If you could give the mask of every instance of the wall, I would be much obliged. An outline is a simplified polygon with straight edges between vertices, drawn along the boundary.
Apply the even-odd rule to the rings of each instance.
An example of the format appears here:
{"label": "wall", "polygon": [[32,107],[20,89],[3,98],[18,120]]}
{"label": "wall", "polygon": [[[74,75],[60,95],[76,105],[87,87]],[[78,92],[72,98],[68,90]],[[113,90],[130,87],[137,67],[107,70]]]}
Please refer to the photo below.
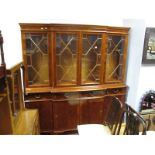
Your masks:
{"label": "wall", "polygon": [[148,27],[155,27],[155,26],[154,22],[150,19],[149,18],[144,20],[142,19],[129,19],[123,20],[123,22],[124,26],[128,26],[131,27],[129,38],[129,47],[128,49],[129,53],[128,57],[127,74],[127,78],[126,82],[129,87],[129,91],[127,99],[127,103],[128,103],[134,107],[135,109],[140,110],[140,103],[144,94],[150,90],[155,90],[155,84],[154,80],[155,74],[155,65],[146,65],[142,64],[143,44],[144,44],[145,32],[145,28]]}
{"label": "wall", "polygon": [[128,49],[128,54],[127,71],[127,77],[126,82],[129,87],[127,101],[127,103],[134,107],[136,109],[138,109],[139,103],[137,96],[137,92],[139,89],[139,79],[141,78],[140,74],[142,57],[143,46],[145,31],[145,20],[127,19],[123,21],[124,25],[127,26],[131,28],[130,31]]}
{"label": "wall", "polygon": [[[135,102],[137,106],[137,110],[139,108],[141,100],[143,95],[150,90],[154,90],[155,91],[155,64],[145,65],[147,64],[143,65],[145,64],[141,64],[139,76],[138,87],[137,91],[136,100]],[[145,22],[145,26],[148,27],[154,27],[155,29],[155,24],[151,19],[147,19]]]}

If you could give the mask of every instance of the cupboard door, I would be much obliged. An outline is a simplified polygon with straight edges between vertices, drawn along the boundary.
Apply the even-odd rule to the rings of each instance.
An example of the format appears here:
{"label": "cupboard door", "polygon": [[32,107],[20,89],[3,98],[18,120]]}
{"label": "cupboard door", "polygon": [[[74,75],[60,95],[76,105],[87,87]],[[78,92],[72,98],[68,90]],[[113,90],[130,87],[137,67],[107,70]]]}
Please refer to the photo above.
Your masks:
{"label": "cupboard door", "polygon": [[77,56],[78,46],[77,44],[78,38],[76,33],[56,33],[56,84],[57,86],[61,86],[76,85],[77,83]]}
{"label": "cupboard door", "polygon": [[123,79],[124,75],[125,61],[125,36],[119,35],[108,35],[108,44],[106,56],[106,70],[105,77],[106,83],[117,82],[121,82],[125,79]]}
{"label": "cupboard door", "polygon": [[40,127],[41,133],[52,133],[53,131],[53,124],[52,109],[52,102],[50,101],[33,101],[31,102],[26,102],[26,108],[34,109],[38,109],[39,111],[39,117]]}
{"label": "cupboard door", "polygon": [[91,124],[95,123],[93,124],[99,123],[100,125],[103,121],[103,98],[101,99],[92,99],[84,100],[80,102],[80,124]]}
{"label": "cupboard door", "polygon": [[27,74],[24,74],[28,77],[26,77],[27,85],[30,86],[41,86],[39,85],[45,86],[49,85],[49,61],[48,42],[48,34],[46,33],[25,33],[25,52],[24,59],[26,64],[25,65],[27,66],[25,66]]}
{"label": "cupboard door", "polygon": [[102,35],[100,34],[83,34],[82,39],[82,61],[81,59],[82,66],[81,71],[82,77],[82,81],[81,81],[83,85],[88,84],[98,84],[100,83],[101,65],[101,59],[102,41]]}
{"label": "cupboard door", "polygon": [[71,100],[67,100],[69,101],[59,101],[53,102],[54,119],[54,131],[55,133],[58,132],[72,131],[77,129],[78,119],[78,105],[79,101]]}

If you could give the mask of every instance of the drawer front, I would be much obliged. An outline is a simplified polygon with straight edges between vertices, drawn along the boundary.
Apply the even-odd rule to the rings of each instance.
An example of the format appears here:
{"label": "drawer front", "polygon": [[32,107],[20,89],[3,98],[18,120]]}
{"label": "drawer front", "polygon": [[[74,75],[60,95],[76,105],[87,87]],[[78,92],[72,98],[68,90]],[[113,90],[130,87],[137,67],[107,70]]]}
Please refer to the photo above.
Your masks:
{"label": "drawer front", "polygon": [[25,101],[40,101],[51,100],[52,98],[52,94],[50,93],[33,93],[35,94],[31,94],[25,95]]}
{"label": "drawer front", "polygon": [[111,89],[107,89],[107,95],[120,94],[125,94],[127,92],[127,88],[109,88]]}

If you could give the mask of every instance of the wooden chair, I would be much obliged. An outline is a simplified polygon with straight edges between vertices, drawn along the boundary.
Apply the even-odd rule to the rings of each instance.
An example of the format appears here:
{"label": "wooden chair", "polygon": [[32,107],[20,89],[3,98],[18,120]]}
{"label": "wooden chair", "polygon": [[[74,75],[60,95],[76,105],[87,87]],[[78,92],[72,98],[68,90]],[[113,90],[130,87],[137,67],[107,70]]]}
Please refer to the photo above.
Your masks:
{"label": "wooden chair", "polygon": [[109,96],[109,103],[106,103],[109,105],[107,111],[106,117],[104,122],[102,123],[104,124],[88,124],[78,125],[78,129],[79,135],[101,136],[106,135],[146,135],[147,131],[147,124],[146,122],[140,114],[133,109],[130,105],[126,104],[123,106],[122,102],[116,97],[112,96]]}
{"label": "wooden chair", "polygon": [[79,135],[96,135],[94,136],[101,135],[111,135],[119,134],[120,126],[123,110],[123,105],[122,103],[117,97],[113,96],[108,96],[107,99],[108,97],[107,101],[110,101],[106,104],[108,104],[106,116],[104,121],[103,124],[88,124],[78,125],[78,131]]}
{"label": "wooden chair", "polygon": [[[133,109],[130,105],[126,104],[125,104],[122,116],[122,122],[120,122],[118,132],[119,130],[119,134],[128,135],[146,135],[147,128],[147,124],[146,122],[140,114]],[[121,127],[124,126],[123,128]],[[124,124],[123,122],[124,120]]]}

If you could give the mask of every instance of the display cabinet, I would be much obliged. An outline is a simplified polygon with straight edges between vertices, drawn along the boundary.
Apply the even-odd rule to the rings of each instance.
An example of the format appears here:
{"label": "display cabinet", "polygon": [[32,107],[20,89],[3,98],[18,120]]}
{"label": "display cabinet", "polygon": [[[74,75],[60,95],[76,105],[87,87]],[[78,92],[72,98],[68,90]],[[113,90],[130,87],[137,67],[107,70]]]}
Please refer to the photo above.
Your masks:
{"label": "display cabinet", "polygon": [[23,64],[21,63],[19,63],[9,69],[6,70],[7,79],[8,91],[8,95],[10,107],[10,112],[12,123],[11,121],[12,127],[12,133],[10,134],[21,134],[19,135],[28,134],[39,134],[40,131],[39,126],[40,128],[38,117],[39,119],[38,109],[30,110],[25,109],[24,105],[23,94],[22,86],[21,73]]}
{"label": "display cabinet", "polygon": [[22,88],[21,71],[22,63],[17,64],[11,68],[10,69],[6,69],[4,58],[3,47],[3,39],[1,33],[0,34],[0,84],[0,135],[17,134],[23,135],[32,134],[40,134],[39,117],[38,110],[34,109],[35,110],[26,110],[24,107],[23,93]]}
{"label": "display cabinet", "polygon": [[125,84],[126,74],[126,69],[127,49],[129,28],[123,27],[112,27],[108,26],[86,25],[64,24],[44,24],[22,23],[20,25],[21,29],[24,70],[25,102],[26,107],[29,108],[37,107],[39,110],[41,133],[57,133],[76,130],[77,124],[94,123],[102,123],[105,117],[107,104],[106,95],[116,95],[124,102],[127,94],[127,85]]}
{"label": "display cabinet", "polygon": [[20,69],[22,65],[22,63],[20,63],[16,65],[12,67],[13,68],[7,70],[7,77],[9,92],[9,96],[11,107],[12,114],[14,118],[15,119],[19,117],[17,117],[19,114],[24,108],[23,96],[22,91],[21,75],[21,71]]}

